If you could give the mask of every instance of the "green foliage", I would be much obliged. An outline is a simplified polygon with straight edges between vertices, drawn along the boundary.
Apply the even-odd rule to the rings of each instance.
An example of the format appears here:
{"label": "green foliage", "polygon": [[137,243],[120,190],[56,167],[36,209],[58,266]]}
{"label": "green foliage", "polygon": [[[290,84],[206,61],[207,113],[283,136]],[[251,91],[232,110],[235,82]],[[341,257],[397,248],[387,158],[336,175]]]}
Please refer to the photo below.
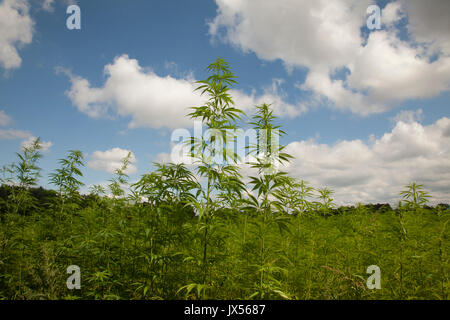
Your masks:
{"label": "green foliage", "polygon": [[[197,211],[200,219],[198,230],[202,233],[201,237],[203,245],[203,273],[202,284],[206,285],[209,266],[208,247],[211,236],[211,231],[215,229],[211,224],[214,220],[214,214],[218,207],[217,202],[212,199],[213,193],[219,193],[219,199],[225,197],[228,202],[234,203],[238,197],[235,196],[244,186],[236,181],[241,178],[236,167],[237,155],[229,146],[234,142],[233,130],[237,129],[236,122],[243,113],[240,109],[234,107],[234,103],[229,93],[231,85],[238,83],[234,80],[236,76],[230,71],[228,63],[219,57],[218,59],[207,67],[207,71],[212,74],[205,80],[197,81],[199,85],[196,90],[201,90],[201,95],[205,95],[209,98],[203,106],[193,107],[193,111],[188,115],[192,118],[201,120],[207,128],[206,134],[201,137],[194,137],[186,142],[191,149],[191,155],[196,161],[198,174],[207,179],[206,191],[200,187],[196,197],[192,199],[191,204]],[[197,199],[200,194],[202,199]]]}
{"label": "green foliage", "polygon": [[30,194],[29,189],[37,184],[40,174],[41,168],[39,168],[37,164],[42,155],[39,150],[42,148],[40,138],[36,138],[30,145],[26,145],[22,147],[22,153],[16,153],[19,161],[8,166],[3,166],[2,171],[3,178],[1,180],[1,184],[14,185],[19,188],[12,188],[9,197],[9,201],[5,203],[9,208],[10,212],[16,214],[20,212],[24,213],[26,212],[35,206],[35,198]]}
{"label": "green foliage", "polygon": [[125,191],[122,189],[127,185],[129,176],[125,173],[130,163],[131,158],[133,153],[129,152],[128,152],[127,156],[122,159],[121,163],[121,167],[116,169],[114,172],[115,176],[109,181],[111,182],[108,186],[115,200],[116,199],[117,199],[125,194]]}
{"label": "green foliage", "polygon": [[335,206],[333,202],[334,198],[331,198],[334,193],[334,191],[325,187],[321,188],[317,189],[318,195],[317,199],[318,198],[322,202],[317,202],[315,203],[317,210],[323,214],[327,214],[331,211],[329,210],[335,207]]}
{"label": "green foliage", "polygon": [[276,207],[287,214],[306,214],[313,209],[313,204],[307,199],[311,199],[313,196],[314,188],[309,186],[307,181],[302,180],[298,181],[294,178],[290,177],[285,177],[284,183],[275,191],[275,196],[277,200],[273,202]]}
{"label": "green foliage", "polygon": [[[202,237],[205,225],[185,207],[178,207],[180,215],[176,214],[174,205],[154,207],[131,204],[118,208],[112,204],[113,199],[103,198],[104,205],[97,206],[93,203],[87,207],[78,209],[72,220],[52,218],[52,208],[40,206],[29,216],[11,215],[0,223],[0,297],[7,299],[285,299],[449,299],[449,212],[442,212],[439,217],[436,209],[422,209],[418,212],[404,211],[400,223],[398,211],[390,210],[378,215],[373,209],[347,208],[346,212],[327,216],[275,214],[262,223],[262,215],[240,208],[235,215],[228,210],[219,209],[208,227],[208,271],[204,280],[203,247]],[[370,290],[365,286],[366,268],[373,263],[381,267],[382,290]],[[69,290],[66,286],[66,268],[73,264],[80,266],[82,275],[81,290]]]}
{"label": "green foliage", "polygon": [[423,185],[421,184],[417,184],[416,182],[412,182],[411,184],[405,186],[406,190],[400,192],[401,197],[402,195],[403,201],[408,207],[415,209],[420,207],[428,203],[428,199],[431,197],[428,192],[427,192],[423,190]]}
{"label": "green foliage", "polygon": [[58,191],[60,199],[60,213],[64,212],[65,201],[69,199],[74,200],[78,200],[80,199],[78,191],[80,187],[84,185],[77,177],[82,177],[83,175],[79,167],[84,166],[83,159],[83,155],[81,151],[77,150],[70,150],[67,158],[59,160],[61,167],[55,170],[55,172],[50,174],[50,183],[58,187]]}
{"label": "green foliage", "polygon": [[[234,150],[228,146],[234,142],[233,132],[243,112],[235,107],[229,89],[236,83],[227,63],[219,58],[206,69],[212,74],[198,83],[198,90],[208,98],[205,105],[193,108],[192,118],[202,120],[210,134],[186,141],[196,162],[196,174],[183,164],[155,164],[155,170],[146,174],[130,186],[127,170],[132,160],[131,152],[126,156],[110,181],[108,191],[100,185],[92,186],[88,195],[80,194],[83,160],[81,151],[72,150],[49,177],[57,191],[34,188],[41,172],[37,164],[41,156],[39,139],[18,153],[18,162],[1,169],[0,206],[0,299],[379,299],[449,299],[449,229],[450,211],[444,203],[433,208],[425,206],[429,197],[420,184],[412,183],[401,194],[405,204],[394,210],[387,204],[368,204],[336,208],[333,197],[334,191],[326,187],[315,189],[305,181],[295,179],[282,170],[291,157],[278,142],[283,134],[269,104],[258,106],[249,124],[258,132],[257,143],[249,146],[250,165],[256,172],[248,181],[241,176]],[[82,274],[81,290],[69,290],[66,286],[66,267],[78,264]],[[368,290],[366,268],[376,264],[381,268],[382,290]]]}
{"label": "green foliage", "polygon": [[39,151],[42,147],[40,143],[40,138],[38,138],[33,141],[31,145],[22,147],[22,153],[16,153],[17,157],[19,158],[19,162],[12,165],[13,170],[16,174],[16,178],[18,183],[21,188],[28,188],[37,184],[41,169],[37,165],[38,160],[43,156]]}

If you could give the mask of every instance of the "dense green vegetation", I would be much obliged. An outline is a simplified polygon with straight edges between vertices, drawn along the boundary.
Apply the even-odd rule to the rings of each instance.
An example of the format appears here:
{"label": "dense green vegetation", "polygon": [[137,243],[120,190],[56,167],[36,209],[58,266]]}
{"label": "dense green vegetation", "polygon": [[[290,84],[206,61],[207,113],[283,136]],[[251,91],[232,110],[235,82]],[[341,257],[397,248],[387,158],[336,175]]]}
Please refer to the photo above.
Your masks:
{"label": "dense green vegetation", "polygon": [[[196,161],[195,172],[182,164],[156,164],[156,170],[142,176],[138,183],[130,184],[126,172],[132,154],[126,157],[111,180],[107,190],[95,185],[88,196],[79,193],[84,162],[82,151],[71,150],[48,179],[56,190],[36,188],[40,174],[38,163],[41,156],[39,139],[32,145],[23,148],[16,163],[3,167],[0,192],[0,298],[7,299],[438,299],[449,299],[449,237],[448,224],[450,213],[447,205],[426,206],[429,196],[422,186],[412,182],[399,195],[399,206],[395,210],[389,205],[361,205],[336,208],[329,188],[314,189],[305,181],[295,179],[276,169],[276,164],[289,162],[290,157],[281,146],[270,141],[285,133],[277,126],[270,105],[258,106],[249,123],[256,131],[269,133],[259,136],[258,144],[249,146],[248,152],[255,156],[250,164],[257,173],[247,181],[240,176],[236,153],[220,140],[233,141],[230,131],[237,128],[237,121],[244,115],[234,104],[228,89],[236,82],[225,61],[219,59],[208,67],[211,77],[199,83],[199,89],[208,99],[206,105],[194,108],[190,116],[203,121],[205,126],[214,133],[205,138],[193,138],[187,142]],[[82,285],[80,290],[68,290],[66,268],[76,264],[81,270]],[[381,289],[369,290],[366,285],[367,269],[372,264],[381,268]]]}

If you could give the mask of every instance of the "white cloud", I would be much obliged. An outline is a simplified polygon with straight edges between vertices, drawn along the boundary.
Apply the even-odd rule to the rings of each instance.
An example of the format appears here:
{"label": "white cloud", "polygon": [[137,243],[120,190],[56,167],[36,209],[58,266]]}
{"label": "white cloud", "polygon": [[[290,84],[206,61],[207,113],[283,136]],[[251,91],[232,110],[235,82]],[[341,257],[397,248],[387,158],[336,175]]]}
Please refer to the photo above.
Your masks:
{"label": "white cloud", "polygon": [[423,110],[421,109],[415,110],[417,111],[405,110],[400,112],[390,120],[396,123],[400,121],[407,123],[418,122],[422,122],[424,117],[423,114]]}
{"label": "white cloud", "polygon": [[[22,141],[21,146],[23,147],[27,147],[31,146],[36,139],[36,137],[31,135],[30,134],[27,138]],[[48,141],[41,141],[40,144],[41,147],[40,151],[44,152],[48,152],[51,147],[53,144],[52,142]]]}
{"label": "white cloud", "polygon": [[349,67],[351,71],[347,84],[360,92],[369,91],[368,98],[372,101],[387,104],[394,102],[417,98],[428,98],[450,89],[450,57],[443,57],[429,64],[427,57],[420,57],[417,49],[413,48],[407,43],[396,38],[391,32],[379,31],[370,34],[367,45],[361,49]]}
{"label": "white cloud", "polygon": [[[15,129],[0,129],[0,140],[11,140],[22,139],[21,145],[22,147],[26,146],[30,146],[34,140],[37,138],[29,132]],[[11,117],[8,116],[4,111],[0,110],[0,126],[5,126],[9,125],[12,121]],[[49,150],[53,142],[41,141],[41,147],[42,147],[41,151],[45,152]]]}
{"label": "white cloud", "polygon": [[22,60],[18,53],[17,49],[32,42],[34,23],[29,15],[29,8],[27,0],[4,0],[0,5],[0,66],[5,69],[11,69],[20,67]]}
{"label": "white cloud", "polygon": [[150,70],[144,71],[136,59],[130,59],[126,54],[116,58],[113,63],[105,66],[105,72],[107,79],[103,87],[99,88],[91,88],[89,81],[75,76],[71,77],[72,86],[68,95],[74,105],[82,112],[92,117],[106,116],[111,109],[121,116],[128,116],[132,118],[129,127],[149,126],[155,128],[167,127],[175,128],[189,124],[187,116],[189,107],[198,106],[203,102],[198,93],[194,93],[195,85],[193,80],[187,79],[177,79],[170,76],[160,77]]}
{"label": "white cloud", "polygon": [[0,126],[6,126],[12,122],[12,120],[4,111],[0,110]]}
{"label": "white cloud", "polygon": [[407,13],[409,19],[408,30],[416,41],[421,42],[429,46],[431,50],[430,54],[438,52],[449,57],[450,53],[450,33],[447,31],[450,30],[450,2],[447,0],[434,0],[430,1],[412,0],[402,0],[401,2],[405,12]]}
{"label": "white cloud", "polygon": [[[194,91],[197,86],[194,79],[190,76],[178,79],[170,76],[160,77],[150,70],[144,70],[135,59],[130,59],[126,54],[114,59],[113,63],[105,66],[105,73],[107,78],[104,85],[99,88],[92,88],[88,80],[74,75],[67,71],[63,71],[70,77],[72,86],[67,95],[78,110],[92,117],[100,117],[115,114],[125,117],[131,117],[130,128],[145,126],[156,128],[166,127],[171,128],[185,127],[193,123],[186,115],[190,112],[189,108],[202,105],[205,101],[206,97],[201,97],[198,91]],[[276,103],[275,108],[278,113],[284,116],[295,116],[306,110],[301,106],[295,106],[284,101],[282,92],[279,88],[280,83],[277,79],[270,88],[266,88],[262,96],[258,97],[254,94],[248,95],[238,90],[232,90],[231,94],[235,98],[236,106],[246,111],[252,109],[254,105],[263,101]]]}
{"label": "white cloud", "polygon": [[[372,1],[350,0],[320,1],[294,0],[263,1],[251,0],[216,0],[218,7],[217,16],[209,25],[209,31],[213,39],[218,38],[246,52],[253,52],[263,60],[282,60],[289,69],[293,67],[308,67],[309,73],[301,89],[312,91],[313,100],[309,104],[323,103],[340,110],[348,110],[356,114],[365,115],[387,111],[410,99],[434,97],[450,89],[450,19],[450,3],[445,0],[437,0],[426,2],[416,0],[391,3],[383,10],[382,21],[389,28],[382,30],[373,30],[366,40],[359,30],[366,25],[366,10]],[[408,29],[418,44],[412,41],[407,42],[400,39],[398,29],[392,24],[403,16],[408,16],[410,22]],[[347,70],[347,75],[336,78],[336,71]],[[437,51],[440,55],[430,62],[430,56]]]}
{"label": "white cloud", "polygon": [[[21,147],[25,147],[30,146],[35,140],[37,138],[30,133],[26,131],[19,130],[13,129],[0,129],[0,140],[13,140],[20,139],[22,140],[21,145]],[[45,152],[49,151],[50,147],[53,145],[52,142],[48,141],[41,141],[41,151]],[[0,123],[1,125],[2,117],[2,113],[0,110]],[[9,120],[10,122],[10,120],[9,116],[7,120]]]}
{"label": "white cloud", "polygon": [[[122,160],[132,151],[119,148],[116,147],[105,151],[95,151],[91,156],[91,158],[88,162],[88,167],[96,170],[105,171],[109,173],[113,173],[122,166]],[[133,174],[137,172],[137,167],[134,165],[137,161],[135,156],[132,152],[128,167],[125,171],[126,174]]]}
{"label": "white cloud", "polygon": [[25,139],[31,136],[32,135],[28,132],[26,132],[21,130],[9,129],[0,129],[0,140],[6,140],[21,139]]}
{"label": "white cloud", "polygon": [[317,72],[311,71],[307,76],[304,84],[298,87],[304,90],[312,91],[314,100],[311,104],[323,103],[343,111],[350,110],[351,112],[363,115],[385,111],[389,108],[381,104],[370,102],[364,94],[347,90],[345,81],[339,80],[331,80],[328,73]]}
{"label": "white cloud", "polygon": [[261,1],[255,0],[246,1],[242,0],[216,0],[218,7],[218,13],[216,17],[210,24],[210,34],[219,37],[246,52],[253,51],[261,58],[265,60],[273,60],[280,59],[289,65],[315,66],[319,68],[339,67],[348,63],[349,58],[360,45],[359,28],[363,23],[366,9],[370,1],[319,1],[297,0]]}
{"label": "white cloud", "polygon": [[163,164],[172,162],[171,155],[168,153],[160,153],[155,157],[154,162],[155,162]]}
{"label": "white cloud", "polygon": [[382,11],[382,18],[381,20],[384,25],[389,26],[399,21],[404,15],[404,11],[402,7],[402,4],[398,1],[394,1],[396,2],[391,2],[387,4],[385,8]]}
{"label": "white cloud", "polygon": [[425,188],[431,192],[434,203],[450,201],[450,118],[445,117],[428,126],[424,126],[416,122],[406,123],[400,120],[391,131],[367,144],[360,140],[340,141],[333,145],[320,144],[313,140],[307,140],[290,143],[287,147],[287,151],[295,157],[287,168],[292,175],[310,181],[314,187],[328,186],[336,191],[336,198],[339,203],[374,202],[388,202],[395,203],[400,199],[399,192],[404,189],[404,186],[412,181],[416,181],[424,184]]}
{"label": "white cloud", "polygon": [[293,118],[299,116],[307,111],[307,107],[301,103],[293,104],[286,102],[287,94],[280,88],[284,81],[283,79],[273,79],[271,85],[263,89],[263,95],[257,96],[254,91],[250,95],[238,90],[231,90],[230,93],[236,105],[243,110],[250,113],[255,105],[260,105],[264,103],[271,104],[275,115],[281,117]]}

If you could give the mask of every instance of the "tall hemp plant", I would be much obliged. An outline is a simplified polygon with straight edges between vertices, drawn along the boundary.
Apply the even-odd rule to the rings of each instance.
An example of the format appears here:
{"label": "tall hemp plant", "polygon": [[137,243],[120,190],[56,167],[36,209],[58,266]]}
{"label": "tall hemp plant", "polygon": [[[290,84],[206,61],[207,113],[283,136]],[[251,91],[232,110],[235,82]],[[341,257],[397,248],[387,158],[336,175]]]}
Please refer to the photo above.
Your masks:
{"label": "tall hemp plant", "polygon": [[[23,263],[25,255],[26,246],[25,231],[26,219],[25,215],[35,207],[35,199],[30,192],[30,188],[36,185],[40,176],[41,169],[37,164],[42,155],[40,151],[42,148],[40,138],[36,138],[30,145],[26,145],[22,147],[22,153],[16,153],[19,161],[6,168],[10,175],[7,182],[13,185],[9,198],[12,205],[12,212],[17,220],[21,232],[14,237],[19,239],[20,246],[18,248],[20,253],[19,272],[18,276],[19,282],[18,296],[22,296],[25,290],[24,277],[24,268],[26,268]],[[17,217],[16,215],[21,212],[24,215]],[[7,226],[10,223],[6,222]]]}
{"label": "tall hemp plant", "polygon": [[190,191],[198,188],[198,184],[193,174],[184,164],[180,163],[176,164],[172,163],[162,164],[154,162],[157,171],[142,175],[141,179],[132,185],[132,199],[138,202],[144,202],[153,207],[158,207],[165,202],[167,208],[190,201],[194,198]]}
{"label": "tall hemp plant", "polygon": [[273,203],[281,210],[288,214],[301,215],[309,211],[312,207],[312,203],[307,199],[313,197],[314,188],[309,186],[307,181],[303,180],[298,181],[296,178],[290,177],[286,177],[285,183],[280,186],[274,193],[275,198],[278,200]]}
{"label": "tall hemp plant", "polygon": [[199,86],[195,89],[201,91],[201,96],[206,95],[208,98],[204,105],[197,107],[193,107],[189,117],[201,120],[206,130],[202,137],[193,137],[185,142],[190,149],[190,154],[197,166],[197,173],[206,180],[206,187],[200,188],[196,198],[201,200],[191,202],[198,212],[199,218],[199,229],[203,231],[203,254],[202,263],[204,272],[203,279],[205,283],[208,270],[208,238],[217,203],[214,199],[214,192],[226,190],[230,190],[236,186],[236,179],[229,179],[225,177],[240,178],[236,164],[237,155],[231,147],[235,140],[236,121],[240,119],[243,113],[240,109],[236,108],[229,92],[232,85],[238,83],[233,79],[237,78],[230,70],[229,64],[224,60],[219,58],[207,67],[207,71],[212,74],[205,80],[198,81]]}
{"label": "tall hemp plant", "polygon": [[156,163],[157,171],[156,171],[160,178],[161,185],[159,187],[161,200],[163,200],[172,205],[181,204],[194,198],[190,191],[197,188],[198,185],[192,172],[182,163],[174,164],[175,163],[161,164]]}
{"label": "tall hemp plant", "polygon": [[67,157],[59,160],[61,167],[55,170],[55,172],[50,174],[50,183],[58,187],[60,214],[62,215],[64,211],[66,201],[70,199],[76,203],[80,197],[78,192],[80,187],[84,185],[77,177],[82,177],[83,175],[80,169],[84,165],[83,161],[84,157],[81,151],[77,150],[70,150]]}
{"label": "tall hemp plant", "polygon": [[[430,197],[431,197],[429,193],[423,190],[423,185],[413,182],[405,186],[406,189],[400,192],[402,199],[399,203],[397,218],[397,224],[394,224],[397,236],[398,236],[398,247],[399,251],[398,258],[400,266],[399,267],[399,289],[400,299],[404,298],[405,285],[404,281],[405,275],[405,262],[404,264],[405,247],[408,237],[408,231],[406,227],[406,223],[403,216],[410,210],[414,212],[428,202]],[[404,206],[402,202],[406,203]]]}
{"label": "tall hemp plant", "polygon": [[275,202],[275,197],[279,191],[289,180],[286,173],[279,170],[279,166],[283,164],[288,163],[291,156],[284,151],[285,147],[279,143],[280,137],[285,134],[274,122],[276,118],[273,114],[272,108],[267,103],[256,107],[256,112],[250,123],[256,131],[257,139],[256,143],[248,147],[251,159],[250,164],[252,168],[257,170],[258,176],[250,176],[250,184],[253,186],[251,191],[256,193],[256,196],[248,191],[247,209],[258,212],[259,219],[255,224],[257,230],[256,235],[259,240],[259,260],[256,266],[259,277],[259,281],[254,286],[254,291],[250,297],[258,297],[262,299],[267,298],[267,296],[274,293],[284,298],[290,298],[287,294],[282,291],[280,282],[276,279],[275,275],[284,272],[283,269],[275,266],[276,259],[271,261],[268,252],[266,236],[269,232],[269,228],[273,225],[277,225],[281,232],[289,232],[288,222],[288,218],[282,211],[279,202]]}
{"label": "tall hemp plant", "polygon": [[12,213],[18,214],[20,209],[25,213],[30,208],[34,207],[34,200],[29,190],[32,187],[36,185],[40,175],[41,169],[37,164],[42,155],[40,151],[42,147],[40,138],[38,136],[30,145],[22,146],[22,153],[15,153],[19,159],[18,163],[14,163],[7,169],[11,174],[15,175],[15,178],[9,179],[9,183],[17,186],[18,188],[12,188],[10,196],[11,203],[13,204]]}
{"label": "tall hemp plant", "polygon": [[400,192],[403,199],[402,201],[405,203],[406,207],[410,208],[414,210],[423,206],[427,204],[431,196],[428,192],[423,190],[423,184],[418,184],[415,182],[413,182],[405,186],[406,189]]}
{"label": "tall hemp plant", "polygon": [[286,134],[280,127],[274,124],[276,118],[273,114],[273,111],[267,103],[260,106],[256,106],[257,112],[253,115],[251,124],[256,131],[257,139],[256,144],[248,145],[250,159],[249,163],[253,169],[257,169],[258,175],[250,177],[250,183],[253,187],[252,191],[257,191],[257,198],[249,193],[250,198],[253,204],[258,207],[258,211],[268,213],[279,209],[274,206],[273,198],[279,188],[289,181],[288,180],[286,173],[279,170],[279,166],[288,162],[292,156],[283,151],[286,146],[280,145],[279,140],[281,136]]}
{"label": "tall hemp plant", "polygon": [[327,187],[323,187],[323,188],[316,189],[318,193],[317,198],[321,200],[321,202],[316,202],[316,207],[321,214],[326,215],[330,213],[331,209],[335,208],[334,200],[332,197],[334,193],[334,190],[332,190]]}
{"label": "tall hemp plant", "polygon": [[279,187],[275,192],[276,201],[275,202],[275,206],[276,206],[285,212],[294,216],[291,220],[295,222],[295,226],[293,226],[294,250],[292,261],[293,265],[297,266],[300,247],[301,235],[301,223],[305,214],[310,215],[313,204],[307,200],[313,197],[314,188],[310,186],[308,182],[304,180],[299,181],[292,177],[287,177],[286,182]]}
{"label": "tall hemp plant", "polygon": [[121,160],[121,166],[114,171],[114,177],[110,180],[110,184],[108,186],[114,199],[117,200],[121,197],[125,195],[125,191],[123,188],[128,184],[128,180],[129,176],[125,173],[130,165],[132,157],[132,153],[128,152],[127,156]]}

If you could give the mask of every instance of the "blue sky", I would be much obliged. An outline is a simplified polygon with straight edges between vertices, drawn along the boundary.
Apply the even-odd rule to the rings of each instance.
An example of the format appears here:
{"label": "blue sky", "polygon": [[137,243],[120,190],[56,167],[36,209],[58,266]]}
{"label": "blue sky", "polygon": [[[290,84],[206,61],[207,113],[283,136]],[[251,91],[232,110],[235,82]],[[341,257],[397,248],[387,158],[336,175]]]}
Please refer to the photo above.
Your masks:
{"label": "blue sky", "polygon": [[[431,9],[417,1],[380,1],[382,29],[369,31],[365,25],[367,7],[377,2],[345,0],[327,4],[316,1],[247,1],[241,0],[153,1],[97,0],[93,1],[3,0],[0,4],[0,17],[10,17],[0,22],[0,45],[13,51],[0,53],[0,164],[7,164],[15,160],[15,154],[30,136],[40,136],[49,146],[40,164],[44,170],[41,185],[48,186],[48,175],[69,149],[80,149],[87,155],[84,181],[87,186],[108,180],[117,157],[127,150],[132,151],[136,161],[131,176],[132,180],[152,169],[152,161],[166,159],[170,149],[170,136],[173,129],[180,127],[192,128],[191,124],[183,120],[184,110],[199,99],[188,91],[194,80],[206,78],[205,67],[219,56],[228,61],[239,82],[235,87],[237,105],[250,114],[254,103],[273,102],[287,136],[283,141],[296,158],[289,169],[292,175],[308,180],[317,187],[326,185],[336,190],[336,198],[342,202],[373,201],[394,201],[401,187],[413,180],[423,181],[438,201],[450,200],[449,154],[450,42],[447,26],[450,15],[448,2],[436,0]],[[81,10],[81,30],[68,30],[66,8],[76,2]]]}

